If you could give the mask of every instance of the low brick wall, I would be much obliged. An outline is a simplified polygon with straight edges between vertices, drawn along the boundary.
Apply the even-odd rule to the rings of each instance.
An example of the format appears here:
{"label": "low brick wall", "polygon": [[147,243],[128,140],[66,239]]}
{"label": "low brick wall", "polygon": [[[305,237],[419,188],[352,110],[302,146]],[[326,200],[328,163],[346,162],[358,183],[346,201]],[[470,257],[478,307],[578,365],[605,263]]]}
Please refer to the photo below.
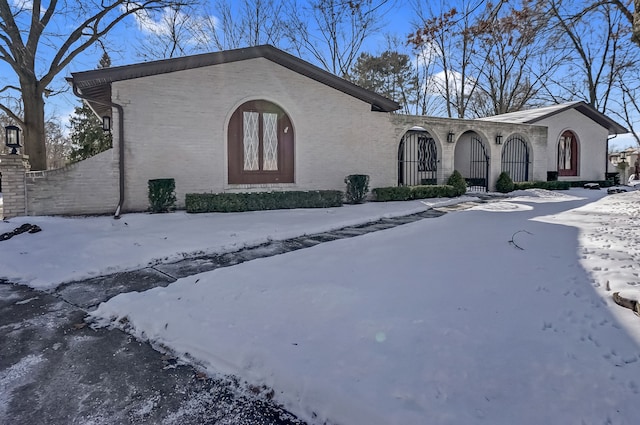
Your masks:
{"label": "low brick wall", "polygon": [[60,169],[26,173],[27,195],[27,215],[73,215],[110,214],[114,212],[118,202],[119,196],[118,189],[119,179],[117,158],[112,148],[95,156]]}

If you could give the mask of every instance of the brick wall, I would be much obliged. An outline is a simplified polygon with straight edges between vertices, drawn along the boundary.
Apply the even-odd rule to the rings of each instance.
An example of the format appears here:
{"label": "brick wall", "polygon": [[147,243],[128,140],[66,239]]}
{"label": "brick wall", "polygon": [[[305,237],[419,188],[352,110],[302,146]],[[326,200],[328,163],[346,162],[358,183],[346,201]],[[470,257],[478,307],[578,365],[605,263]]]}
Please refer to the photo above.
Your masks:
{"label": "brick wall", "polygon": [[29,169],[28,156],[18,155],[0,155],[0,172],[2,175],[2,183],[3,203],[1,207],[0,214],[0,218],[8,218],[25,215],[27,212],[25,202],[25,171]]}
{"label": "brick wall", "polygon": [[114,212],[119,199],[118,186],[118,169],[117,158],[114,154],[114,150],[110,149],[95,156],[60,169],[43,171],[30,172],[26,173],[27,193],[27,215],[69,215],[102,214]]}
{"label": "brick wall", "polygon": [[[147,180],[158,178],[175,178],[178,207],[183,207],[185,193],[260,190],[282,190],[345,189],[344,179],[347,174],[362,173],[371,174],[372,183],[392,184],[396,160],[393,156],[382,158],[376,154],[393,150],[393,134],[387,113],[372,112],[369,104],[262,58],[182,71],[113,83],[113,100],[124,106],[126,174],[126,194],[125,211],[141,210],[147,207]],[[264,99],[279,105],[291,118],[295,137],[294,184],[261,186],[229,185],[227,175],[227,141],[226,130],[231,115],[242,103],[255,99]]]}

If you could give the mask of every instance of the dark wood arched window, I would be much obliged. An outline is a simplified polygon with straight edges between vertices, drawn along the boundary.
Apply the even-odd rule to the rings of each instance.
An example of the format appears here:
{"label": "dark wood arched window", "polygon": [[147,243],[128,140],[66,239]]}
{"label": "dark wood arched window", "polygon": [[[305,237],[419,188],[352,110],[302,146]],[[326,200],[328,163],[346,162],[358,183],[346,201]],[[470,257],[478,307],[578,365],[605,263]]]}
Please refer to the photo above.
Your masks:
{"label": "dark wood arched window", "polygon": [[579,156],[577,139],[575,135],[572,131],[565,131],[560,138],[558,145],[558,176],[578,176],[578,154]]}
{"label": "dark wood arched window", "polygon": [[270,102],[262,100],[255,100],[244,103],[231,116],[228,129],[228,179],[230,184],[294,183],[294,134],[290,118],[281,108]]}

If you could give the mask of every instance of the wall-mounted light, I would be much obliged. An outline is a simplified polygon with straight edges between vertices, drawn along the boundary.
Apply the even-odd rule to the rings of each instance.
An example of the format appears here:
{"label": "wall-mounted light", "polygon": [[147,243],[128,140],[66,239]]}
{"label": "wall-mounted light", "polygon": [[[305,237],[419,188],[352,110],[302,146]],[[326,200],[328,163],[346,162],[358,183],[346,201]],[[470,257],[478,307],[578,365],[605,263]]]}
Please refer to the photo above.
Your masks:
{"label": "wall-mounted light", "polygon": [[450,131],[447,136],[447,142],[450,143],[454,143],[454,133]]}
{"label": "wall-mounted light", "polygon": [[106,132],[111,131],[111,117],[106,115],[102,117],[102,130]]}
{"label": "wall-mounted light", "polygon": [[495,140],[496,144],[498,144],[498,145],[502,144],[502,136],[501,134],[497,134]]}
{"label": "wall-mounted light", "polygon": [[21,147],[19,138],[20,134],[20,128],[14,125],[9,125],[5,127],[5,142],[6,146],[12,149],[11,154],[17,154],[17,148]]}

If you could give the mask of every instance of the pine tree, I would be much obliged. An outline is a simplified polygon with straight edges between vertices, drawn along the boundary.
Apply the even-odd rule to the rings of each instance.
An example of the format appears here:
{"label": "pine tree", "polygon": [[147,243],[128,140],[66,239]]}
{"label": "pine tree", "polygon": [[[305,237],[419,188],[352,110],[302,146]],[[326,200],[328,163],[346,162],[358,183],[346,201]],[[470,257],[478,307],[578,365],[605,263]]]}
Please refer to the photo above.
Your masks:
{"label": "pine tree", "polygon": [[[74,109],[74,113],[70,118],[71,138],[72,146],[70,156],[71,162],[77,162],[88,158],[111,148],[112,146],[112,133],[104,132],[102,128],[102,122],[85,102]],[[98,68],[106,68],[111,66],[111,59],[105,51],[99,62]]]}

